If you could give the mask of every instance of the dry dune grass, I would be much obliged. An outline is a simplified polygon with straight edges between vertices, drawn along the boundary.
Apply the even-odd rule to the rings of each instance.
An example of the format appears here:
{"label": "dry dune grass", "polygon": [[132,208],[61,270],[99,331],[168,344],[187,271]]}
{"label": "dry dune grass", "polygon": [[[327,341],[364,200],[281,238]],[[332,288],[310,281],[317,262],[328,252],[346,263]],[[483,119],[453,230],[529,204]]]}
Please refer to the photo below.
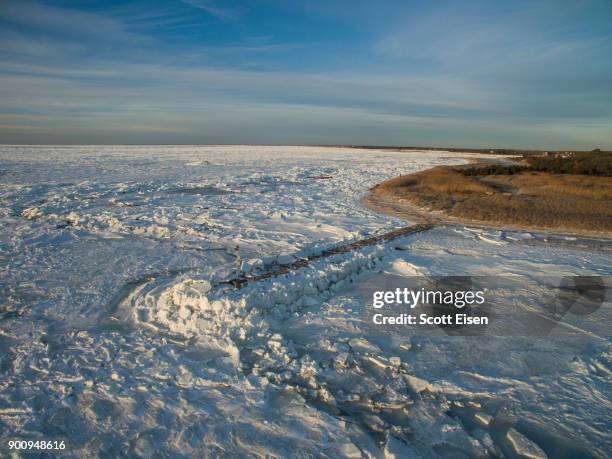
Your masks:
{"label": "dry dune grass", "polygon": [[502,224],[540,229],[549,229],[612,236],[612,179],[608,177],[532,172],[523,172],[511,175],[466,176],[447,166],[439,166],[429,170],[389,180],[378,185],[370,192],[375,196],[407,202],[418,207],[442,212],[450,217],[484,223]]}
{"label": "dry dune grass", "polygon": [[417,173],[411,175],[409,180],[399,186],[408,187],[426,188],[443,193],[470,193],[475,192],[486,193],[495,191],[491,187],[474,178],[465,176],[448,167],[442,166],[438,166],[429,170]]}
{"label": "dry dune grass", "polygon": [[511,185],[518,187],[525,193],[530,194],[550,194],[557,197],[561,194],[566,194],[585,197],[591,199],[599,199],[608,200],[612,199],[612,178],[608,177],[603,177],[563,174],[555,175],[543,173],[523,173],[518,175],[501,177],[503,182],[504,179]]}
{"label": "dry dune grass", "polygon": [[444,210],[452,207],[454,203],[465,198],[470,195],[480,194],[489,195],[493,194],[494,190],[490,185],[481,183],[477,178],[467,177],[450,168],[443,166],[438,166],[429,170],[389,180],[377,186],[374,191],[381,195],[406,200],[422,207],[430,208],[434,210]]}

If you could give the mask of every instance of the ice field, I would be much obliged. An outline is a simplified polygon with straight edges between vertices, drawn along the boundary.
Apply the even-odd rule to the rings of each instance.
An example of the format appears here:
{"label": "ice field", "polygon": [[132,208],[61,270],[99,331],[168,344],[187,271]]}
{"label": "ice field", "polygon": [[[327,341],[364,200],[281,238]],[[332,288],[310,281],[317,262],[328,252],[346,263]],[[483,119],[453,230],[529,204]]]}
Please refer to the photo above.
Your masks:
{"label": "ice field", "polygon": [[240,272],[257,273],[343,243],[386,232],[410,224],[361,207],[360,199],[370,187],[387,178],[443,164],[462,164],[467,154],[443,152],[402,152],[314,147],[215,146],[122,146],[22,147],[1,146],[0,151],[0,439],[66,439],[68,455],[119,457],[508,457],[605,458],[612,450],[611,345],[605,326],[612,318],[609,297],[595,319],[575,319],[576,337],[493,336],[463,337],[443,335],[402,337],[373,334],[362,322],[359,284],[386,273],[399,276],[474,275],[612,276],[611,245],[535,234],[446,226],[315,262],[299,271],[235,291],[218,284]]}

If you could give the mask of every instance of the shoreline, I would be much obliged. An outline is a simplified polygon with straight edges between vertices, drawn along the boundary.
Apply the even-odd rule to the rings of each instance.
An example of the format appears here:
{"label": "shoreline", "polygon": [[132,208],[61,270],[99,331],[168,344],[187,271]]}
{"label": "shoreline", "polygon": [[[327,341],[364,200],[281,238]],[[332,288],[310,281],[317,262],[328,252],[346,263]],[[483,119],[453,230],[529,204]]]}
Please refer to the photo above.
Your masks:
{"label": "shoreline", "polygon": [[[603,231],[596,229],[531,225],[499,220],[486,220],[454,215],[444,210],[419,205],[414,202],[424,198],[424,193],[418,190],[407,192],[404,188],[413,181],[415,177],[421,177],[440,167],[452,170],[453,166],[435,166],[435,167],[411,174],[404,175],[383,181],[371,188],[360,200],[361,205],[373,211],[405,220],[415,223],[441,225],[445,224],[462,225],[483,229],[536,232],[552,236],[574,237],[605,240],[612,240],[612,231]],[[479,163],[476,161],[470,161],[468,167]]]}

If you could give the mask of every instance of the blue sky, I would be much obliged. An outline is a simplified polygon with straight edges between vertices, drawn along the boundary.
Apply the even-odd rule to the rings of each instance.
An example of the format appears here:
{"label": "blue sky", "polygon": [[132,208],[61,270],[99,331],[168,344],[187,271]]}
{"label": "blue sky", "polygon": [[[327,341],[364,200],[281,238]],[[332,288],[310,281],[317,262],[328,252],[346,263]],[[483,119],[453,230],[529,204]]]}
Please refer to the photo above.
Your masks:
{"label": "blue sky", "polygon": [[226,1],[204,0],[127,1],[50,1],[4,0],[0,2],[0,143],[225,143],[417,145],[562,149],[612,148],[612,4],[611,0],[488,1]]}

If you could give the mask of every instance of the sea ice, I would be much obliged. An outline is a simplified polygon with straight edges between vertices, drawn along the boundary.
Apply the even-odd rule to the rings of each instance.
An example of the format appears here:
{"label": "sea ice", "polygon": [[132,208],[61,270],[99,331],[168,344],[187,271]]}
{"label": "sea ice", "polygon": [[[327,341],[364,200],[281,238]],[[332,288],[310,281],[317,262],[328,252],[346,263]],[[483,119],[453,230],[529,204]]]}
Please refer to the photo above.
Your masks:
{"label": "sea ice", "polygon": [[550,274],[610,276],[611,253],[576,241],[544,245],[541,234],[469,230],[458,225],[438,227],[424,233],[314,261],[300,270],[252,283],[238,291],[224,282],[241,273],[262,273],[369,235],[381,234],[409,223],[362,208],[359,200],[369,188],[384,179],[442,164],[465,162],[466,153],[387,151],[313,147],[189,146],[132,146],[0,147],[0,287],[2,294],[0,312],[0,440],[43,436],[66,439],[73,455],[87,455],[104,448],[109,455],[212,456],[288,456],[297,450],[305,456],[370,457],[437,457],[445,452],[476,458],[510,442],[517,454],[543,455],[547,452],[511,428],[508,439],[499,437],[483,412],[526,420],[555,440],[570,439],[577,453],[603,457],[612,447],[609,436],[610,411],[605,402],[612,368],[609,337],[601,330],[610,319],[608,303],[596,320],[575,316],[573,326],[585,333],[573,338],[420,336],[404,339],[372,333],[362,322],[363,298],[358,294],[360,282],[388,272],[397,275],[527,275]]}

